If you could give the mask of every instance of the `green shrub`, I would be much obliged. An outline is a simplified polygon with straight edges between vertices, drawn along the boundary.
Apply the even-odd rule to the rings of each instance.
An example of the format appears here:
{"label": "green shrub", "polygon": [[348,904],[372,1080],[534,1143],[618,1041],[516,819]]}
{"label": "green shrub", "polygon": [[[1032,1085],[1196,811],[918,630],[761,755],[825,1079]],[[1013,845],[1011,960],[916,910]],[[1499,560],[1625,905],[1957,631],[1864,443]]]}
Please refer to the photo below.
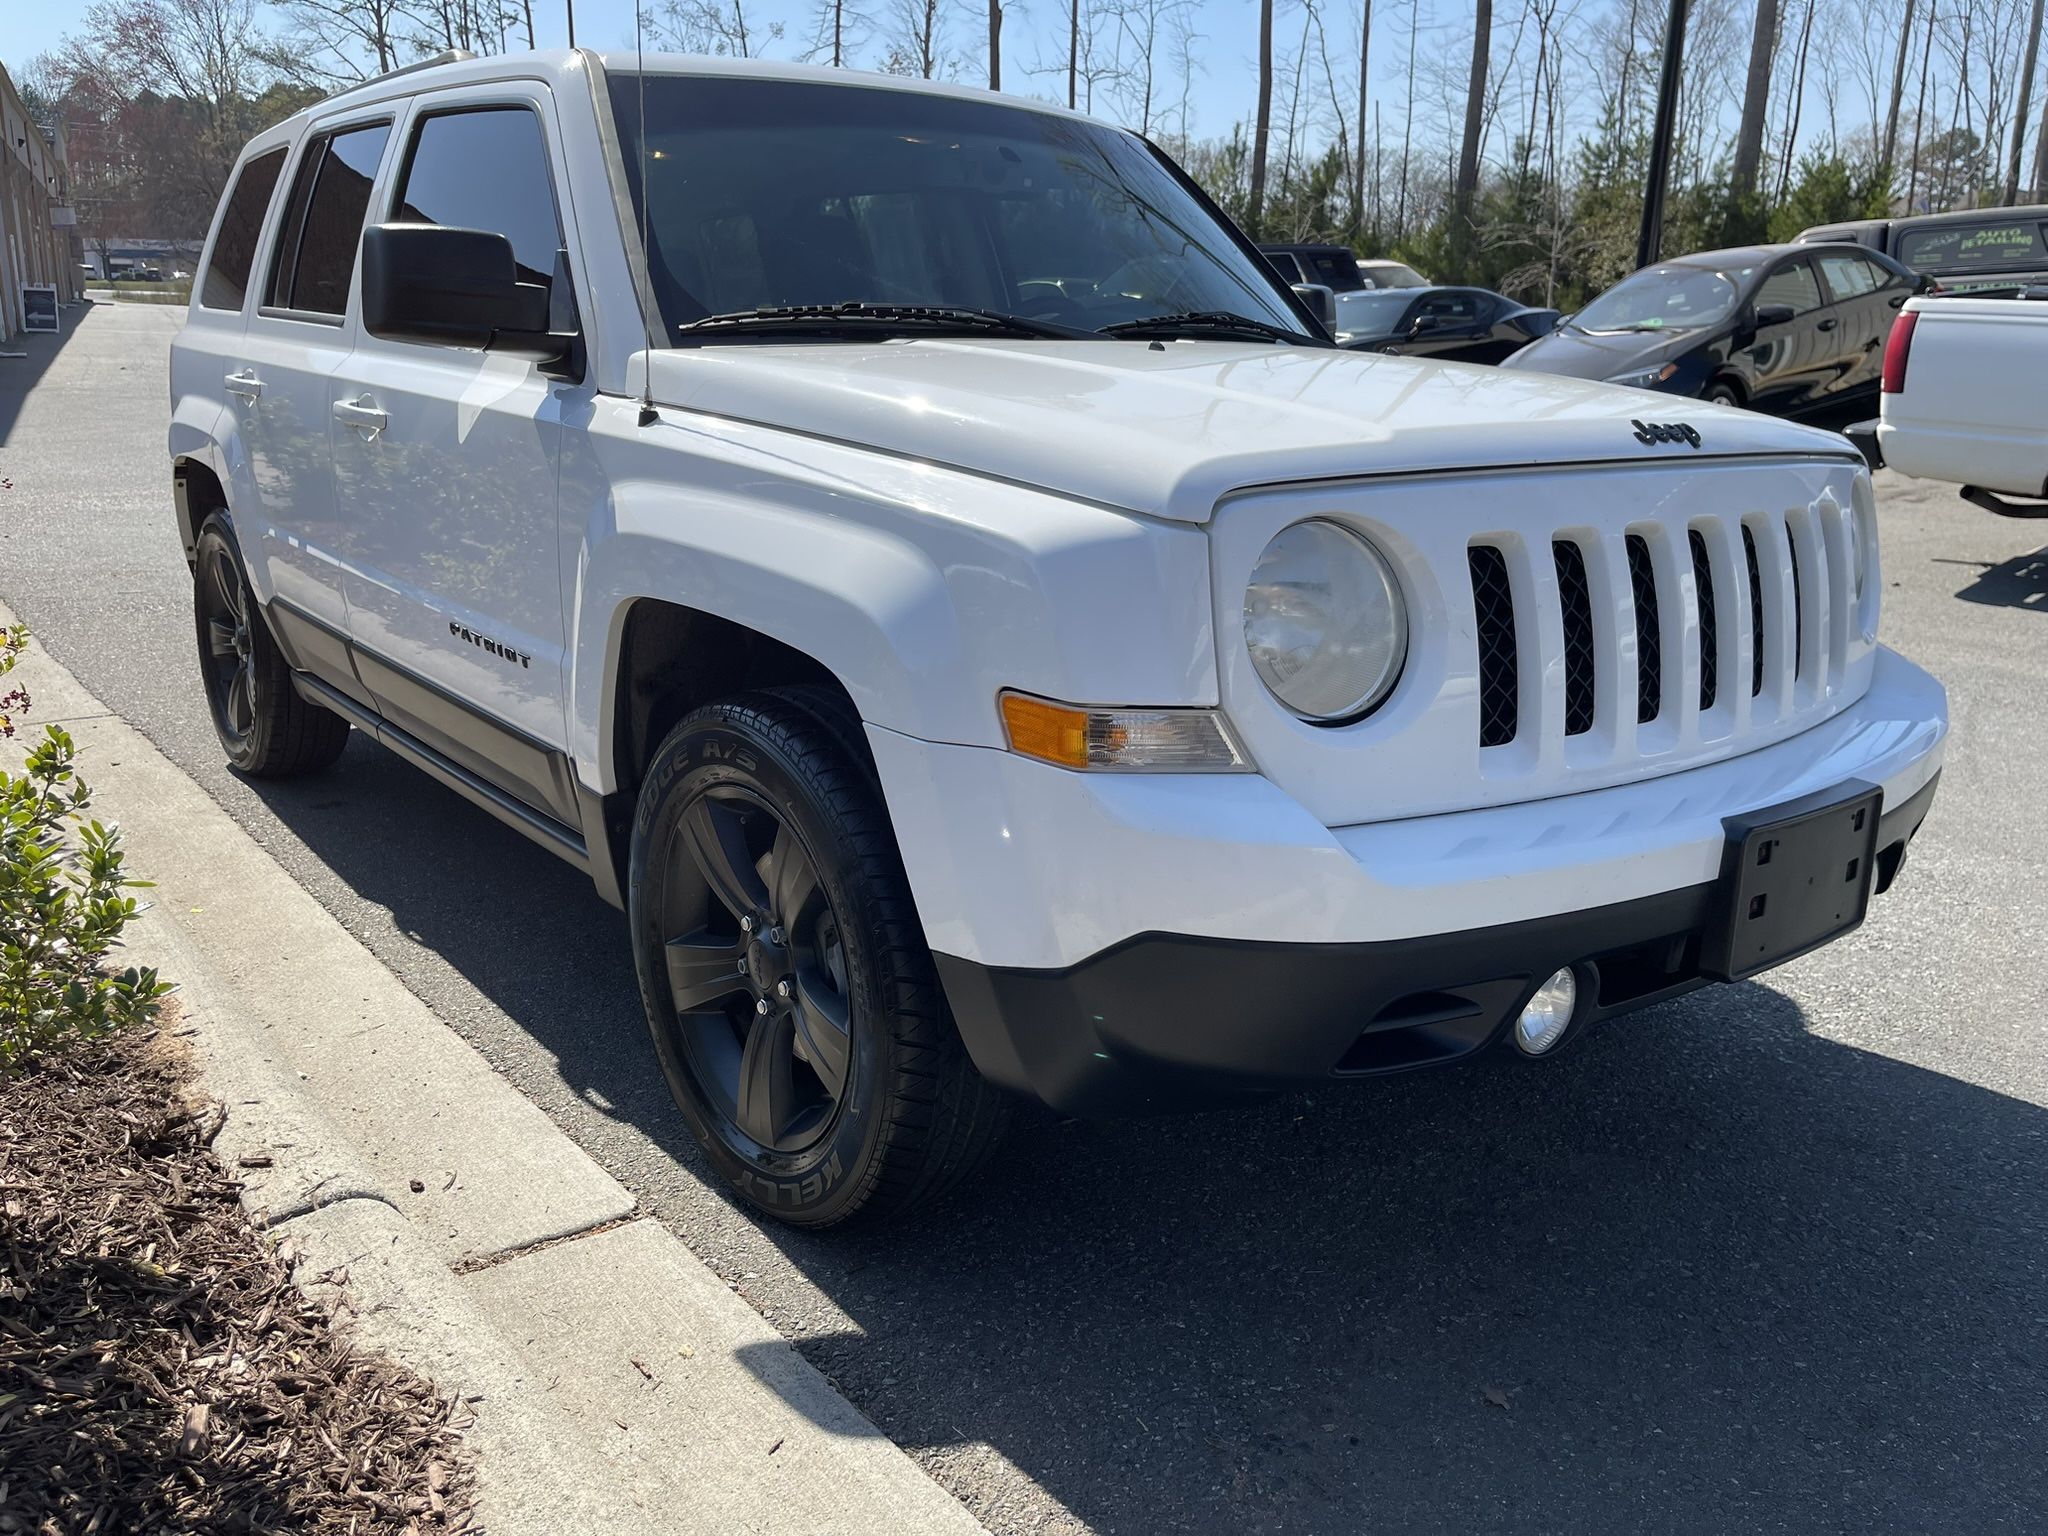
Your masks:
{"label": "green shrub", "polygon": [[[100,1034],[154,1017],[169,986],[146,967],[111,973],[105,959],[138,905],[123,892],[143,886],[125,876],[118,832],[86,817],[91,792],[74,770],[75,744],[59,726],[50,725],[17,774],[0,770],[0,1072],[14,1068],[67,1036]],[[17,687],[0,696],[0,737],[11,737],[29,699]],[[0,678],[12,670],[26,644],[25,630],[0,631]]]}

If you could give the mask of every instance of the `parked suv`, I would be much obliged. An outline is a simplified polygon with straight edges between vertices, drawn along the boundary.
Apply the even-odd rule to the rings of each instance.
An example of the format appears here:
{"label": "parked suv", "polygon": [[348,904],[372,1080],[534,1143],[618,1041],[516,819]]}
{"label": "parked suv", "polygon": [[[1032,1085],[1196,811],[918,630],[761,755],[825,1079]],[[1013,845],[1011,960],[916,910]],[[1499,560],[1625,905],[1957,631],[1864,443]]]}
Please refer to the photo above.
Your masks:
{"label": "parked suv", "polygon": [[1770,967],[1850,930],[1892,880],[1933,795],[1947,721],[1941,686],[1875,640],[1882,589],[1870,479],[1841,440],[1754,415],[1584,383],[1341,351],[1193,184],[1143,139],[1067,112],[975,91],[758,63],[566,53],[463,62],[378,80],[320,103],[250,142],[223,202],[173,361],[169,448],[207,698],[231,763],[252,776],[323,769],[356,729],[582,869],[625,914],[656,1058],[713,1167],[749,1202],[801,1224],[904,1208],[961,1182],[983,1161],[1020,1093],[1075,1115],[1160,1107],[1454,1061],[1493,1047],[1537,1055],[1621,1010]]}
{"label": "parked suv", "polygon": [[2008,208],[1964,210],[1812,227],[1796,236],[1797,243],[1851,242],[1882,252],[1913,271],[1932,279],[1942,292],[1989,296],[2008,294],[2048,282],[2048,204]]}

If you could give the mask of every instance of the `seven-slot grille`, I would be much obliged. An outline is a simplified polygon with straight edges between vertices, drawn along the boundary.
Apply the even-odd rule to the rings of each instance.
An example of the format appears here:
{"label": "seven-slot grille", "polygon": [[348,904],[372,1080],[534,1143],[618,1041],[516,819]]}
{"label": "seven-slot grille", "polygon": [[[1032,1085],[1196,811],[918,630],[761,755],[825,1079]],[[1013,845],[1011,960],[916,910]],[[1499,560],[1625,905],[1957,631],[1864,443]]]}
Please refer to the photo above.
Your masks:
{"label": "seven-slot grille", "polygon": [[1801,713],[1823,701],[1845,666],[1853,587],[1847,514],[1826,503],[1781,514],[1693,520],[1688,526],[1632,525],[1619,535],[1559,534],[1549,545],[1551,585],[1537,581],[1539,553],[1518,540],[1476,540],[1469,549],[1477,638],[1479,738],[1483,747],[1506,747],[1558,729],[1570,739],[1607,731],[1615,746],[1636,749],[1638,736],[1658,732],[1713,736]]}

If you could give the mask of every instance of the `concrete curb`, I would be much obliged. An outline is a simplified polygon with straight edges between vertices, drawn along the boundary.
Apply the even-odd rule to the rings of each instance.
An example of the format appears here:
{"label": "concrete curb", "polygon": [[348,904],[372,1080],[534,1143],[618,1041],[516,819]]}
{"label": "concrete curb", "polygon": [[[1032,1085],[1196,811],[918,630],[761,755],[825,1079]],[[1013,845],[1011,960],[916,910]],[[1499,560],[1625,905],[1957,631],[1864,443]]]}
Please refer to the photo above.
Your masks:
{"label": "concrete curb", "polygon": [[290,1245],[298,1283],[345,1308],[366,1342],[403,1360],[470,1404],[480,1471],[480,1521],[494,1532],[799,1533],[978,1532],[983,1529],[658,1222],[634,1217],[634,1198],[385,969],[203,790],[33,643],[15,675],[35,701],[10,761],[51,722],[72,732],[100,819],[120,825],[131,871],[158,884],[126,947],[177,983],[207,1092],[227,1108],[215,1148],[245,1179],[244,1203],[257,1220]]}

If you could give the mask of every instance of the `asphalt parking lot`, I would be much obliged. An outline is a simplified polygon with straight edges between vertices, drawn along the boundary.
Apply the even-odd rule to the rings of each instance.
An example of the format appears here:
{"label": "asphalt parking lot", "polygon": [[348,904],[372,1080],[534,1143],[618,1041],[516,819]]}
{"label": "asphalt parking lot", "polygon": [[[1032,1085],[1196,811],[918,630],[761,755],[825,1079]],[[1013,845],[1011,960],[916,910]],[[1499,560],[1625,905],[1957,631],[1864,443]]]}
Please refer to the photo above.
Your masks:
{"label": "asphalt parking lot", "polygon": [[621,923],[580,876],[359,737],[330,775],[290,785],[252,785],[225,770],[200,693],[162,445],[172,310],[101,304],[0,374],[0,592],[61,660],[199,781],[410,987],[620,1178],[995,1532],[1716,1531],[2039,1531],[2048,1527],[2048,809],[2048,526],[1995,519],[1941,487],[1880,475],[1887,639],[1947,682],[1955,730],[1939,800],[1896,888],[1856,936],[1750,984],[1714,990],[1615,1025],[1541,1067],[1501,1060],[1443,1074],[1321,1091],[1222,1115],[1103,1125],[1037,1120],[1014,1139],[987,1185],[917,1224],[848,1236],[804,1237],[756,1224],[711,1189],[647,1049]]}

